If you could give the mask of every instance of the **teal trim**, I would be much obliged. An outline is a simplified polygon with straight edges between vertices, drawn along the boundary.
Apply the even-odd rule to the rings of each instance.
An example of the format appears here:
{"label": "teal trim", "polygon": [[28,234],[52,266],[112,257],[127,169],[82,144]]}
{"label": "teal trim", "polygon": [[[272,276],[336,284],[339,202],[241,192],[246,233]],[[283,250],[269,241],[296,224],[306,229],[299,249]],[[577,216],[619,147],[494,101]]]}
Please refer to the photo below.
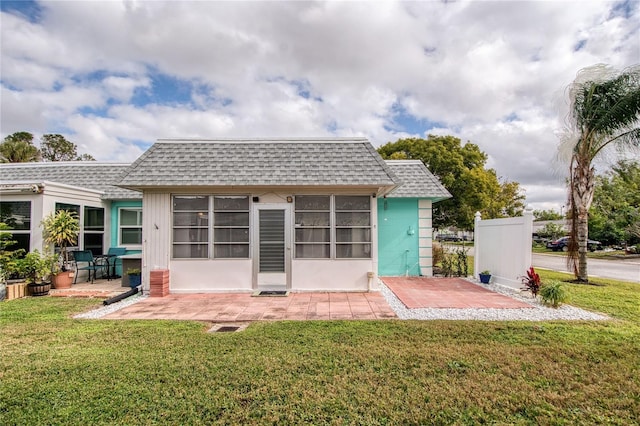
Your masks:
{"label": "teal trim", "polygon": [[[418,198],[378,198],[378,275],[383,276],[416,276],[420,275],[419,259]],[[414,234],[409,235],[410,228]]]}
{"label": "teal trim", "polygon": [[[128,207],[133,207],[142,208],[142,200],[128,200],[126,201],[113,201],[111,204],[111,226],[110,247],[118,247],[119,212],[118,212],[119,208]],[[120,261],[116,265],[116,275],[122,275],[122,267]],[[127,250],[126,254],[130,254],[141,253],[141,250]]]}

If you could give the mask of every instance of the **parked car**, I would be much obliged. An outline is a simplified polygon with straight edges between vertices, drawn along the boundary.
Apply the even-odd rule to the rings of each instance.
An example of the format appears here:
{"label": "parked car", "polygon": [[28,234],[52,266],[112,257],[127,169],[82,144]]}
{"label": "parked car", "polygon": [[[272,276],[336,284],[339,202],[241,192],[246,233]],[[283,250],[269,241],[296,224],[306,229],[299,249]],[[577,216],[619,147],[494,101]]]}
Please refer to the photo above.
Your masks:
{"label": "parked car", "polygon": [[438,235],[436,238],[437,241],[442,242],[442,241],[449,242],[458,242],[462,241],[462,238],[456,235],[442,234],[443,235]]}
{"label": "parked car", "polygon": [[[546,248],[550,249],[554,251],[561,251],[565,252],[568,251],[568,247],[570,238],[566,236],[553,241],[551,241],[546,244]],[[588,250],[593,251],[601,249],[601,243],[598,241],[588,239],[587,244]]]}

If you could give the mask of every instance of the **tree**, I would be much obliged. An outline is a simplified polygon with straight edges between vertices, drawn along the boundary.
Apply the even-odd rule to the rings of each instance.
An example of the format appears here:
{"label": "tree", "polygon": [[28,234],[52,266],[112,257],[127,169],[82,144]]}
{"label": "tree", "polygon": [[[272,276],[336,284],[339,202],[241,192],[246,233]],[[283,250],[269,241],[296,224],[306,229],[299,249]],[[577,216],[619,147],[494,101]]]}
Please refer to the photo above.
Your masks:
{"label": "tree", "polygon": [[587,249],[589,209],[593,200],[595,181],[595,169],[592,163],[609,146],[621,149],[640,146],[640,129],[638,123],[640,112],[640,65],[636,65],[619,72],[606,65],[599,64],[581,70],[568,88],[570,107],[566,128],[561,136],[560,151],[561,158],[565,158],[569,165],[569,211],[571,239],[568,260],[569,266],[573,268],[577,282],[588,282],[587,265]]}
{"label": "tree", "polygon": [[39,161],[41,156],[39,149],[33,145],[33,134],[26,132],[16,132],[6,137],[0,145],[1,162],[5,162],[14,163]]}
{"label": "tree", "polygon": [[429,135],[427,139],[411,138],[390,142],[378,149],[382,157],[388,159],[420,159],[432,173],[437,176],[454,198],[441,201],[434,205],[434,227],[456,226],[461,229],[472,229],[475,211],[479,211],[487,218],[511,216],[521,213],[524,208],[524,197],[517,182],[500,182],[495,170],[484,168],[488,156],[475,144],[468,142],[463,145],[460,139],[452,136],[439,136]]}
{"label": "tree", "polygon": [[43,161],[94,161],[96,160],[89,154],[84,154],[78,156],[77,151],[77,147],[73,142],[69,141],[63,136],[59,134],[46,134],[42,136],[41,145]]}
{"label": "tree", "polygon": [[542,221],[559,220],[563,219],[563,215],[553,210],[534,210],[533,212],[534,220],[538,221]]}
{"label": "tree", "polygon": [[547,223],[542,229],[537,232],[537,235],[543,238],[548,238],[552,240],[555,240],[564,235],[565,231],[563,226],[553,223]]}
{"label": "tree", "polygon": [[640,223],[640,162],[636,161],[621,160],[609,171],[601,176],[597,176],[594,191],[594,200],[589,212],[589,234],[590,238],[600,241],[604,244],[613,245],[624,244],[633,245],[640,242],[640,235],[636,235],[636,229]]}

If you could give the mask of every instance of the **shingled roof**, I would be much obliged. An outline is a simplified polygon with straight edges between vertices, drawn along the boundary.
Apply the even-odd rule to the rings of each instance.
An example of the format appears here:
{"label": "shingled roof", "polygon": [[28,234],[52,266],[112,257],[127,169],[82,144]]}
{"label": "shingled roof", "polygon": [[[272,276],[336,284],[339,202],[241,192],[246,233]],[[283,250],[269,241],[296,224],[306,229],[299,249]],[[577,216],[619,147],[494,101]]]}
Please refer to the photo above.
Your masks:
{"label": "shingled roof", "polygon": [[29,182],[38,183],[47,181],[84,188],[100,191],[104,193],[100,198],[107,199],[142,199],[142,193],[114,186],[121,174],[131,165],[119,163],[103,163],[88,161],[77,162],[48,162],[26,163],[10,163],[0,164],[0,179],[1,183],[22,182]]}
{"label": "shingled roof", "polygon": [[235,139],[213,140],[159,140],[138,159],[124,175],[119,184],[127,188],[175,187],[182,186],[202,187],[223,186],[278,186],[282,187],[303,186],[364,186],[390,189],[399,182],[394,174],[367,140],[363,138],[335,139]]}
{"label": "shingled roof", "polygon": [[434,201],[439,201],[453,197],[449,192],[440,182],[425,166],[420,160],[384,160],[402,182],[402,184],[386,196],[390,198],[428,198]]}

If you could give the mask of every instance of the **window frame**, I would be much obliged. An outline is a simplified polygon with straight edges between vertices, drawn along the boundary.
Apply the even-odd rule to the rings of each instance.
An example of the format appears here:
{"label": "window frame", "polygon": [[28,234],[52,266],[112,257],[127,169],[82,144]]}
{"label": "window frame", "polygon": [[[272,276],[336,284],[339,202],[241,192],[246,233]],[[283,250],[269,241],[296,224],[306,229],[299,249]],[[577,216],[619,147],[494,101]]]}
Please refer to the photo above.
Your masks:
{"label": "window frame", "polygon": [[[221,260],[252,259],[252,199],[250,195],[246,194],[171,194],[171,259],[180,261],[187,260]],[[175,226],[175,214],[174,201],[176,197],[205,197],[207,200],[207,224],[206,228],[207,242],[175,242],[175,229],[200,229],[187,225]],[[174,249],[176,245],[196,245],[198,244],[206,244],[207,253],[205,257],[176,257]],[[216,224],[216,213],[247,213],[248,225],[226,225]],[[216,229],[224,229],[235,230],[246,229],[247,237],[247,241],[228,241],[216,240]],[[215,202],[216,198],[226,198],[245,198],[247,201],[247,209],[216,209]],[[241,246],[246,246],[246,256],[216,256],[216,248],[224,246]],[[190,212],[189,210],[177,210],[178,213],[183,212]],[[192,210],[191,212],[203,212],[203,210]]]}
{"label": "window frame", "polygon": [[5,231],[13,236],[14,234],[20,236],[26,236],[26,247],[20,245],[20,241],[16,241],[18,243],[7,248],[12,251],[20,249],[24,249],[26,254],[31,250],[32,231],[33,219],[32,221],[33,213],[33,205],[32,200],[2,200],[0,202],[1,204],[20,203],[27,203],[29,212],[28,222],[29,224],[27,229],[12,229]]}
{"label": "window frame", "polygon": [[[298,221],[297,214],[307,212],[326,212],[328,210],[312,210],[298,209],[294,203],[294,259],[299,260],[311,260],[316,259],[323,260],[327,259],[336,260],[363,259],[372,259],[373,251],[373,234],[374,230],[372,222],[373,218],[372,203],[372,197],[369,195],[353,194],[333,194],[329,195],[321,194],[299,194],[294,197],[294,202],[299,197],[308,197],[312,196],[325,197],[329,197],[329,242],[314,242],[306,243],[297,241],[297,229],[327,229],[327,226],[302,226],[298,225]],[[298,245],[314,245],[329,244],[329,257],[298,257]],[[340,199],[340,197],[353,197],[366,198],[368,201],[366,210],[361,208],[355,208],[349,209],[339,208],[336,199]],[[339,224],[339,220],[340,214],[349,213],[353,214],[366,213],[368,216],[368,224]],[[358,238],[353,238],[353,231],[351,240],[338,241],[338,232],[341,230],[364,230],[368,241],[358,241]],[[351,254],[356,246],[362,247],[362,252],[369,254],[363,256],[349,256],[341,255],[347,246],[351,246]]]}
{"label": "window frame", "polygon": [[[105,236],[107,220],[107,210],[103,205],[97,206],[90,204],[78,204],[60,201],[56,201],[54,205],[54,212],[57,212],[61,210],[76,212],[79,223],[79,232],[77,237],[76,246],[69,248],[72,250],[76,249],[87,250],[91,250],[94,255],[104,254],[105,245]],[[102,210],[102,230],[96,230],[86,227],[87,209]],[[99,249],[87,249],[86,244],[86,237],[93,235],[102,235],[102,240]]]}
{"label": "window frame", "polygon": [[[138,250],[142,248],[143,217],[143,211],[142,207],[128,206],[124,206],[122,207],[118,207],[118,221],[117,242],[119,247],[124,247],[130,250]],[[130,244],[122,242],[122,229],[140,229],[140,244]],[[136,213],[137,219],[139,219],[139,225],[123,225],[122,216],[122,211],[135,211]]]}

